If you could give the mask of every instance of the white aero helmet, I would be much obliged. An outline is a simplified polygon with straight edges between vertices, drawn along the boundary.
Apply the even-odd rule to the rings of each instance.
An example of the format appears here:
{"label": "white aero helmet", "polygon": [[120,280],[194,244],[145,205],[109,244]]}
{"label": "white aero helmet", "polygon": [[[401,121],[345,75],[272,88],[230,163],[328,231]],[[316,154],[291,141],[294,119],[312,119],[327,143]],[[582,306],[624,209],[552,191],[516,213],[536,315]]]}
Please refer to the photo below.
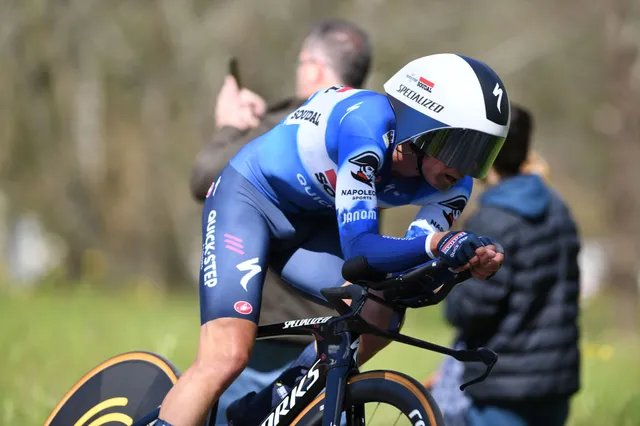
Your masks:
{"label": "white aero helmet", "polygon": [[453,54],[435,54],[414,60],[406,65],[383,85],[394,111],[397,123],[395,137],[399,144],[409,143],[415,152],[431,156],[441,161],[448,167],[453,168],[464,174],[477,178],[484,178],[499,152],[507,135],[510,122],[510,104],[506,89],[497,74],[483,62],[465,56]]}

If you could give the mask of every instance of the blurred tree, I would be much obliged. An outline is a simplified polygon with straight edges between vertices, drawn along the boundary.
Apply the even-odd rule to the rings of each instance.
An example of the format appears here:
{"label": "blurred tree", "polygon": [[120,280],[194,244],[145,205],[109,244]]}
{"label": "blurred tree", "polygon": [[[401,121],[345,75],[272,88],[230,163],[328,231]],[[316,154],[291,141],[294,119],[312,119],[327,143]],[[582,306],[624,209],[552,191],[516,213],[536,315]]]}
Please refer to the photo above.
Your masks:
{"label": "blurred tree", "polygon": [[619,306],[617,310],[620,325],[627,330],[636,331],[640,325],[638,313],[640,301],[638,297],[640,246],[640,171],[638,165],[640,154],[640,33],[629,18],[636,2],[632,0],[611,0],[610,7],[606,16],[606,31],[608,52],[608,85],[610,106],[607,110],[609,125],[608,132],[610,137],[609,144],[608,191],[609,197],[612,258],[613,262],[612,266],[611,283],[616,293]]}
{"label": "blurred tree", "polygon": [[[315,19],[338,16],[354,20],[372,34],[375,62],[366,87],[378,91],[395,68],[416,57],[438,52],[457,52],[488,61],[504,79],[512,98],[531,107],[539,124],[535,147],[550,160],[554,178],[565,192],[587,235],[611,231],[599,223],[599,211],[613,202],[593,203],[601,198],[599,168],[590,166],[602,161],[601,135],[587,125],[605,94],[611,98],[611,109],[626,114],[624,132],[632,131],[632,90],[621,86],[607,93],[602,88],[605,77],[615,84],[632,84],[636,67],[625,49],[611,49],[609,70],[603,61],[604,43],[595,28],[608,4],[589,0],[541,1],[509,0],[396,1],[386,0],[326,0],[322,2],[233,0],[197,0],[142,2],[83,0],[0,0],[0,188],[7,201],[8,222],[14,223],[34,212],[48,232],[58,235],[64,243],[68,276],[117,282],[138,276],[166,285],[195,285],[200,245],[200,206],[191,199],[186,179],[195,154],[212,131],[211,106],[226,71],[227,57],[238,55],[245,84],[271,101],[291,95],[294,88],[295,58],[305,33]],[[416,208],[408,207],[384,215],[383,230],[402,236]],[[637,4],[617,33],[622,38],[639,14]],[[615,207],[613,214],[623,214],[633,210]],[[631,155],[616,154],[629,163]],[[618,229],[634,229],[632,223]],[[620,137],[611,143],[625,143]]]}

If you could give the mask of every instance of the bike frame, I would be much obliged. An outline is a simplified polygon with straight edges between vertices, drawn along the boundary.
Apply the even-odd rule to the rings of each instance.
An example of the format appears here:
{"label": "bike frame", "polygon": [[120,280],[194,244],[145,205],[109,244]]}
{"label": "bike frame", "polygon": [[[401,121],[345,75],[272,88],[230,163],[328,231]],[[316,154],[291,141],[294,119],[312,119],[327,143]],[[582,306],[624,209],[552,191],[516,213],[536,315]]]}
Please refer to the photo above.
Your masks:
{"label": "bike frame", "polygon": [[[347,380],[352,376],[359,373],[357,357],[361,335],[366,334],[374,335],[450,356],[462,362],[476,361],[483,362],[487,367],[486,372],[480,377],[462,385],[461,389],[486,378],[497,360],[497,354],[486,348],[463,350],[455,350],[417,339],[399,333],[406,308],[388,302],[368,292],[367,288],[355,284],[350,286],[322,289],[323,296],[341,316],[310,318],[260,326],[257,331],[257,340],[283,336],[313,335],[316,339],[318,355],[314,364],[285,397],[257,426],[289,425],[326,387],[322,426],[334,426],[340,424]],[[381,329],[365,321],[360,314],[365,303],[369,299],[392,308],[396,314],[389,329]],[[364,426],[364,406],[351,406],[347,418],[347,426]],[[159,408],[133,423],[133,426],[151,426],[158,416]],[[345,303],[344,299],[353,300],[350,306]],[[445,296],[440,295],[440,300]],[[211,420],[215,418],[215,412]]]}
{"label": "bike frame", "polygon": [[[346,318],[341,316],[304,319],[299,321],[303,323],[307,322],[316,324],[290,326],[294,321],[263,326],[258,329],[258,339],[288,335],[313,335],[316,339],[318,355],[314,364],[285,397],[263,420],[259,426],[287,425],[326,388],[323,425],[339,425],[342,409],[342,403],[347,379],[352,375],[358,373],[357,360],[356,356],[359,345],[359,335],[347,330],[338,331],[342,327]],[[349,425],[358,423],[347,422]]]}

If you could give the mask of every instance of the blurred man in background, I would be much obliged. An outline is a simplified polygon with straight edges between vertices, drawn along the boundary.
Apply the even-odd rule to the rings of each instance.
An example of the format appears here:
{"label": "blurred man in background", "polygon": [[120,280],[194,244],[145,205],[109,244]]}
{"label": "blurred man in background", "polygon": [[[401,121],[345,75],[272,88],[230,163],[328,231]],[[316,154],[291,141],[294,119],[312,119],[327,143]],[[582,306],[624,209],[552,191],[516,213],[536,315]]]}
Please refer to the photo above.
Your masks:
{"label": "blurred man in background", "polygon": [[[354,23],[344,20],[333,19],[321,21],[315,24],[306,38],[299,53],[296,74],[296,93],[294,98],[284,100],[268,107],[261,97],[245,88],[239,88],[233,76],[227,76],[216,102],[215,121],[217,131],[212,140],[206,144],[198,155],[191,173],[190,185],[193,196],[200,201],[204,201],[208,189],[231,158],[247,143],[270,130],[318,90],[337,85],[361,88],[367,76],[371,60],[371,48],[368,35]],[[217,424],[226,424],[225,410],[230,403],[250,392],[257,392],[269,385],[282,373],[287,365],[295,360],[311,340],[292,337],[257,341],[248,366],[219,400]],[[263,293],[260,324],[279,322],[293,319],[334,315],[334,311],[301,297],[269,268]]]}
{"label": "blurred man in background", "polygon": [[579,390],[578,314],[579,310],[579,237],[576,225],[565,203],[544,182],[549,169],[543,160],[529,152],[533,121],[531,114],[521,106],[513,105],[508,136],[485,181],[489,188],[480,197],[478,210],[466,221],[465,228],[500,241],[504,245],[505,259],[503,267],[493,278],[483,281],[472,279],[454,289],[445,300],[445,318],[457,328],[457,348],[487,346],[499,354],[499,360],[488,379],[470,387],[462,394],[458,388],[460,384],[482,374],[483,366],[446,360],[432,391],[449,425],[494,426],[564,426],[568,417],[570,397]]}
{"label": "blurred man in background", "polygon": [[221,90],[216,103],[215,118],[217,131],[212,140],[206,144],[198,155],[191,173],[190,185],[193,196],[200,201],[204,201],[207,190],[231,157],[237,153],[245,144],[271,129],[318,90],[336,85],[343,85],[361,89],[368,74],[372,54],[368,35],[354,23],[344,20],[332,19],[321,21],[315,24],[306,38],[299,53],[296,74],[296,93],[294,98],[284,100],[267,107],[265,101],[258,95],[245,88],[240,89],[235,79],[231,76],[227,76]]}

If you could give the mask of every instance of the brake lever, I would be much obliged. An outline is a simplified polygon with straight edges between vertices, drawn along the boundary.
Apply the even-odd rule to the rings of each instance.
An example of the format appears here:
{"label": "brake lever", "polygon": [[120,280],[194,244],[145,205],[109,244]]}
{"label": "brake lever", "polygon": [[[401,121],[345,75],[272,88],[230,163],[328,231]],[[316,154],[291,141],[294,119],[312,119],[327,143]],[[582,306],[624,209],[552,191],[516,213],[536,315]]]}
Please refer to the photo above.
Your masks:
{"label": "brake lever", "polygon": [[451,291],[454,287],[472,277],[471,270],[465,270],[453,276],[451,280],[443,285],[438,291],[431,296],[429,302],[426,306],[434,305],[439,303],[446,298]]}
{"label": "brake lever", "polygon": [[482,347],[469,350],[462,350],[456,351],[452,356],[459,361],[464,362],[469,362],[478,361],[483,363],[487,367],[484,373],[480,376],[465,383],[460,386],[460,390],[463,391],[469,386],[484,381],[490,374],[498,359],[498,354],[486,347]]}

